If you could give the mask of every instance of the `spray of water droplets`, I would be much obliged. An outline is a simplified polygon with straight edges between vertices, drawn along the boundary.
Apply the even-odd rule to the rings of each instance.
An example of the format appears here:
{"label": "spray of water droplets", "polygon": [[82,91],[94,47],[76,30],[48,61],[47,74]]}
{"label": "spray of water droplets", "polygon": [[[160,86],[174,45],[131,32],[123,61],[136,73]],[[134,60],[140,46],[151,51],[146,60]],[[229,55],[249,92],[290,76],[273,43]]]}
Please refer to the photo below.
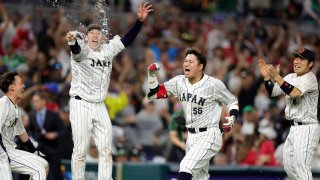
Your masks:
{"label": "spray of water droplets", "polygon": [[[97,11],[94,13],[97,13],[97,17],[94,21],[94,23],[96,23],[100,25],[102,30],[101,30],[103,34],[108,40],[111,35],[110,30],[108,23],[108,22],[110,10],[108,5],[107,5],[105,0],[96,0],[94,4],[94,11]],[[67,12],[69,11],[65,11],[65,13],[64,13],[67,18],[75,24],[80,25],[78,26],[84,28],[87,27],[83,24],[72,15]],[[51,6],[59,8],[61,6],[59,2],[59,0],[46,0]],[[77,0],[73,2],[75,3],[68,4],[70,3],[64,4],[70,7],[69,8],[72,6],[72,9],[79,9],[82,7],[74,7],[80,5],[79,0]],[[86,34],[84,33],[80,33],[82,37],[84,37],[85,39]]]}
{"label": "spray of water droplets", "polygon": [[108,25],[109,14],[110,10],[108,5],[106,4],[105,0],[99,0],[95,3],[94,8],[97,12],[97,18],[96,23],[97,23],[101,26],[102,30],[102,32],[106,38],[107,37],[110,36],[110,29]]}

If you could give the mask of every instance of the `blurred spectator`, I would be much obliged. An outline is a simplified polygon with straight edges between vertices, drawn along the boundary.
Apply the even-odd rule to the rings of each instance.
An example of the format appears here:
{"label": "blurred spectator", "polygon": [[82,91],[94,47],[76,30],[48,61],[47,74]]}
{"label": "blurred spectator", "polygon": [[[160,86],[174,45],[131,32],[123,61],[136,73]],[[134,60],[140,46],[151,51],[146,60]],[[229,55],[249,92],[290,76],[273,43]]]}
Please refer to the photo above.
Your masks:
{"label": "blurred spectator", "polygon": [[2,40],[4,36],[4,34],[8,27],[9,23],[9,18],[5,7],[1,1],[0,3],[0,13],[2,21],[1,25],[0,26],[0,56],[3,56],[4,54],[3,46],[2,41]]}
{"label": "blurred spectator", "polygon": [[170,155],[168,160],[170,161],[179,162],[182,160],[185,155],[186,142],[187,134],[185,123],[184,113],[182,109],[180,109],[172,114],[169,125],[169,133],[170,139],[172,143],[172,147]]}
{"label": "blurred spectator", "polygon": [[256,110],[254,108],[252,105],[248,105],[244,107],[242,112],[243,112],[242,124],[241,133],[244,135],[254,135],[257,128],[258,119]]}
{"label": "blurred spectator", "polygon": [[225,154],[220,152],[221,153],[218,153],[215,157],[214,155],[214,159],[213,162],[215,166],[224,166],[228,165],[227,160],[227,158]]}
{"label": "blurred spectator", "polygon": [[141,151],[140,149],[135,147],[136,148],[131,149],[129,153],[129,161],[132,162],[140,162],[141,160]]}
{"label": "blurred spectator", "polygon": [[262,117],[264,112],[267,110],[268,110],[270,102],[271,102],[271,98],[270,100],[269,95],[265,87],[264,88],[264,84],[261,84],[259,87],[257,94],[255,97],[254,104],[256,109],[257,109],[259,117]]}
{"label": "blurred spectator", "polygon": [[16,50],[11,46],[13,45],[9,44],[5,47],[5,52],[6,52],[4,56],[3,57],[3,61],[6,65],[9,71],[15,71],[18,66],[22,64],[26,63],[26,58],[16,52]]}
{"label": "blurred spectator", "polygon": [[41,92],[33,95],[32,99],[32,103],[35,111],[30,112],[30,134],[33,139],[38,142],[38,149],[46,155],[44,158],[48,161],[50,167],[49,172],[49,176],[53,177],[57,180],[62,180],[62,173],[60,169],[60,163],[61,165],[60,159],[61,159],[59,151],[59,143],[58,138],[65,133],[61,120],[58,114],[54,112],[47,109],[46,106],[46,96]]}
{"label": "blurred spectator", "polygon": [[160,115],[155,111],[154,102],[149,100],[145,99],[143,103],[144,108],[137,114],[137,119],[136,128],[138,138],[138,142],[142,145],[142,150],[144,154],[147,161],[152,161],[155,156],[159,155],[157,148],[158,143],[158,139],[162,131],[162,127]]}
{"label": "blurred spectator", "polygon": [[[16,33],[16,29],[19,24],[21,19],[21,14],[17,11],[15,11],[11,14],[8,26],[8,28],[4,31],[2,41],[2,47],[8,47],[6,46],[11,45],[12,41],[13,38]],[[4,26],[3,24],[2,26]]]}
{"label": "blurred spectator", "polygon": [[60,155],[62,159],[66,159],[71,160],[71,157],[73,149],[73,143],[72,136],[71,125],[69,117],[69,106],[70,105],[66,104],[60,110],[59,114],[63,124],[65,131],[65,133],[59,136],[59,143]]}
{"label": "blurred spectator", "polygon": [[97,149],[93,139],[90,139],[89,150],[87,151],[89,151],[86,156],[86,162],[90,162],[93,163],[91,162],[98,163],[99,161],[99,154],[98,149]]}
{"label": "blurred spectator", "polygon": [[256,151],[254,147],[254,143],[256,139],[256,135],[254,134],[255,135],[250,135],[240,136],[236,138],[236,143],[238,143],[239,144],[237,148],[237,162],[239,165],[252,166],[256,164],[257,160],[257,155]]}
{"label": "blurred spectator", "polygon": [[256,140],[255,145],[257,149],[257,156],[258,154],[256,165],[263,166],[278,166],[278,164],[275,159],[275,146],[273,141],[276,137],[277,136],[276,132],[271,126],[265,125],[266,126],[259,127],[258,131],[259,133],[259,138]]}

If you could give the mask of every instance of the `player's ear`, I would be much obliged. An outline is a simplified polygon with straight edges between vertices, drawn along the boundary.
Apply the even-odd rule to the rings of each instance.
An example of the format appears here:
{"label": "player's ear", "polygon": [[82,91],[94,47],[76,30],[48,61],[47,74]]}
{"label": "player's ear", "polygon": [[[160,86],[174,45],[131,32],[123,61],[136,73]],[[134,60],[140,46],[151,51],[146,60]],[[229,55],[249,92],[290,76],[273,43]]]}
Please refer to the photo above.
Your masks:
{"label": "player's ear", "polygon": [[14,90],[13,85],[9,85],[9,90],[12,91]]}
{"label": "player's ear", "polygon": [[310,68],[314,67],[313,66],[313,61],[309,61],[308,66]]}
{"label": "player's ear", "polygon": [[203,64],[200,64],[199,62],[199,70],[203,70]]}

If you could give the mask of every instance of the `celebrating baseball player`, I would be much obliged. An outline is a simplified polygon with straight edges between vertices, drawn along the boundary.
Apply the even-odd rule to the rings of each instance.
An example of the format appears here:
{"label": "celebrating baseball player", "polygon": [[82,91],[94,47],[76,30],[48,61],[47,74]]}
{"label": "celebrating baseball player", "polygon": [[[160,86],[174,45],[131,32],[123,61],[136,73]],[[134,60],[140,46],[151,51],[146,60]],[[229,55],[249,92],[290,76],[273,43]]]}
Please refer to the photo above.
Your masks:
{"label": "celebrating baseball player", "polygon": [[184,113],[188,135],[186,145],[186,154],[180,164],[179,177],[180,180],[186,180],[197,179],[195,180],[209,179],[209,175],[208,171],[210,159],[220,151],[222,144],[222,134],[219,128],[222,106],[223,104],[227,105],[230,116],[226,117],[226,121],[222,127],[224,132],[229,132],[233,126],[234,122],[238,115],[238,101],[227,89],[223,83],[219,80],[204,74],[204,70],[207,62],[206,58],[198,49],[190,49],[186,51],[186,55],[184,63],[183,63],[184,75],[177,76],[163,84],[159,84],[156,75],[157,71],[161,68],[155,63],[151,64],[148,69],[148,84],[150,91],[148,94],[148,99],[156,99],[167,98],[169,94],[171,94],[178,98],[182,105]]}
{"label": "celebrating baseball player", "polygon": [[[48,168],[48,164],[46,160],[39,156],[39,152],[34,146],[30,140],[28,135],[20,119],[17,105],[17,101],[23,97],[24,84],[18,74],[13,72],[7,72],[1,76],[0,83],[0,88],[5,94],[0,100],[0,142],[0,175],[1,179],[10,180],[12,179],[12,172],[20,174],[25,174],[30,175],[31,179],[36,180],[45,180],[47,176]],[[14,141],[14,136],[18,135],[23,144],[25,148],[28,152],[16,149],[15,150],[16,145]],[[32,153],[38,153],[37,155]]]}
{"label": "celebrating baseball player", "polygon": [[279,74],[279,68],[274,68],[271,64],[266,64],[263,59],[259,59],[259,69],[265,81],[265,86],[270,95],[273,97],[283,94],[285,95],[286,103],[285,113],[286,119],[290,120],[291,124],[291,128],[284,145],[283,158],[283,163],[285,171],[290,179],[299,180],[312,179],[311,162],[315,149],[318,144],[320,135],[320,126],[317,117],[317,109],[319,92],[317,78],[311,70],[314,64],[315,56],[314,52],[305,48],[303,48],[294,53],[295,58],[293,62],[293,67],[294,73],[289,74],[283,78]]}
{"label": "celebrating baseball player", "polygon": [[89,145],[90,133],[92,132],[93,138],[99,152],[99,159],[98,180],[108,180],[112,179],[112,158],[111,151],[112,131],[110,119],[104,102],[107,92],[109,84],[113,58],[132,42],[139,32],[149,13],[153,11],[152,5],[148,3],[142,3],[137,12],[138,18],[133,27],[121,39],[118,35],[112,38],[107,45],[103,41],[104,37],[100,26],[96,24],[89,25],[87,29],[87,37],[85,42],[81,39],[73,32],[67,33],[66,38],[71,50],[71,56],[72,78],[70,93],[71,98],[70,103],[70,116],[74,145],[72,157],[72,173],[73,179],[80,180],[84,180],[85,166],[85,160]]}

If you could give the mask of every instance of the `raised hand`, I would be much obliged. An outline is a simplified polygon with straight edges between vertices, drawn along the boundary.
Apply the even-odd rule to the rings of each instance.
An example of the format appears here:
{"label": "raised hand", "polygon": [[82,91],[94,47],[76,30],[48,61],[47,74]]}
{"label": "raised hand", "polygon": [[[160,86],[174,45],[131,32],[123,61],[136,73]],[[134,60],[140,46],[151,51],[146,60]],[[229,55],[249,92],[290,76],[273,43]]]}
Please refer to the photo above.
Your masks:
{"label": "raised hand", "polygon": [[75,40],[76,36],[76,35],[73,31],[69,31],[66,36],[66,40],[67,42],[71,42],[71,41]]}
{"label": "raised hand", "polygon": [[267,66],[267,70],[270,77],[274,80],[281,75],[279,74],[280,70],[279,64],[276,69],[273,65],[269,64]]}
{"label": "raised hand", "polygon": [[148,68],[148,72],[149,76],[155,76],[158,71],[160,70],[160,66],[156,63],[152,63]]}
{"label": "raised hand", "polygon": [[151,4],[148,3],[150,2],[145,2],[147,3],[142,3],[139,7],[137,11],[137,15],[139,20],[142,22],[146,19],[150,11],[151,13],[153,10],[153,8]]}
{"label": "raised hand", "polygon": [[262,76],[263,76],[264,80],[269,80],[270,78],[270,77],[267,66],[268,66],[263,59],[260,58],[258,64],[259,69]]}

